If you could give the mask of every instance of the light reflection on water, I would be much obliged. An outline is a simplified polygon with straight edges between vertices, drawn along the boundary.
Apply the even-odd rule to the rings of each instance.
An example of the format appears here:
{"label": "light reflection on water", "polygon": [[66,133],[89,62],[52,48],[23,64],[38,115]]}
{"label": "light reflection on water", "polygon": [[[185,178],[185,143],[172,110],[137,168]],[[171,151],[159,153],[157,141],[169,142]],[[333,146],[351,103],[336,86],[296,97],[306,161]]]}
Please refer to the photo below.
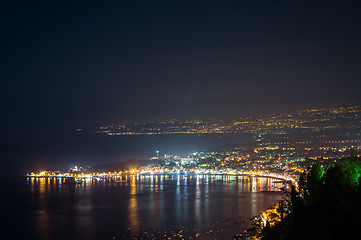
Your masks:
{"label": "light reflection on water", "polygon": [[191,224],[192,228],[196,228],[204,238],[208,229],[222,229],[218,236],[229,237],[241,232],[250,226],[249,219],[258,214],[280,199],[281,195],[280,188],[285,186],[278,180],[267,178],[260,178],[244,176],[208,175],[189,175],[139,175],[123,176],[122,179],[126,179],[126,183],[118,183],[113,179],[85,179],[83,184],[63,184],[61,179],[51,178],[31,178],[27,182],[26,188],[28,199],[27,208],[29,221],[34,221],[36,228],[30,230],[35,239],[75,239],[79,238],[96,239],[110,239],[114,236],[121,236],[131,228],[133,232],[138,232],[141,226],[143,230],[151,231],[156,228],[166,228],[172,225],[182,227]]}

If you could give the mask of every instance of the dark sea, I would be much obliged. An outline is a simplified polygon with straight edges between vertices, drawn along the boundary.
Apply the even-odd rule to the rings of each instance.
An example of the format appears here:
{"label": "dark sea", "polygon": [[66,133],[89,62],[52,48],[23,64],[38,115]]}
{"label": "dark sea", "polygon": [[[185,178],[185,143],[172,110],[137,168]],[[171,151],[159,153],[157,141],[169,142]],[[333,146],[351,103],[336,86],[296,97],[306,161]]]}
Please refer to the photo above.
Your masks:
{"label": "dark sea", "polygon": [[273,179],[242,176],[208,175],[136,175],[123,177],[128,181],[120,184],[111,179],[94,180],[88,179],[82,184],[63,184],[60,178],[15,178],[9,183],[2,182],[1,187],[2,199],[1,212],[4,230],[2,233],[12,239],[125,239],[128,235],[133,236],[143,232],[166,232],[170,237],[176,231],[181,232],[182,237],[196,236],[200,239],[231,239],[234,235],[242,232],[250,227],[250,218],[259,214],[281,198],[281,189],[284,185]]}
{"label": "dark sea", "polygon": [[231,134],[227,135],[212,134],[202,135],[158,135],[136,136],[112,136],[59,134],[44,136],[16,138],[2,142],[2,166],[3,174],[0,181],[1,203],[1,233],[6,239],[123,239],[127,236],[133,236],[142,232],[163,232],[168,237],[178,231],[177,236],[181,240],[186,231],[201,239],[231,239],[233,235],[240,233],[250,226],[250,218],[262,212],[281,198],[280,184],[271,179],[228,176],[200,175],[179,175],[127,176],[127,183],[117,183],[111,180],[88,180],[81,185],[62,184],[61,179],[53,178],[30,179],[22,176],[28,172],[41,169],[67,169],[76,165],[85,167],[95,165],[126,161],[130,159],[146,160],[155,155],[158,150],[160,155],[165,154],[180,155],[203,151],[217,151],[230,147],[240,146],[253,140],[252,136]]}

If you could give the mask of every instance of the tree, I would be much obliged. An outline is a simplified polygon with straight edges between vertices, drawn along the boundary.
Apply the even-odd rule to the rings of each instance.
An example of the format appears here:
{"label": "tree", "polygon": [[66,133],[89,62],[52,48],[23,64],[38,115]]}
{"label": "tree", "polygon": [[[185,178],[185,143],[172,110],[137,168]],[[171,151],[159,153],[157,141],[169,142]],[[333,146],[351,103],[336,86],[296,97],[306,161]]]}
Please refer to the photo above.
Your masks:
{"label": "tree", "polygon": [[277,227],[268,231],[264,239],[279,239],[282,237],[285,239],[310,239],[311,237],[315,239],[328,239],[335,238],[346,239],[359,238],[359,227],[361,224],[361,219],[358,214],[361,210],[361,183],[361,166],[360,159],[354,156],[350,156],[344,162],[329,166],[325,174],[323,169],[319,164],[315,164],[299,177],[299,192],[293,185],[290,193],[292,208],[292,213],[287,216],[281,224]]}
{"label": "tree", "polygon": [[298,183],[300,193],[303,195],[306,193],[307,187],[307,172],[304,172],[300,175]]}
{"label": "tree", "polygon": [[311,196],[305,199],[308,203],[319,200],[320,193],[322,190],[323,184],[323,180],[324,170],[319,163],[314,163],[316,164],[313,164],[307,176],[307,185],[308,195]]}
{"label": "tree", "polygon": [[347,158],[344,164],[345,164],[345,171],[346,183],[351,187],[358,185],[358,180],[361,175],[361,164],[359,159],[355,155],[351,155],[351,156]]}

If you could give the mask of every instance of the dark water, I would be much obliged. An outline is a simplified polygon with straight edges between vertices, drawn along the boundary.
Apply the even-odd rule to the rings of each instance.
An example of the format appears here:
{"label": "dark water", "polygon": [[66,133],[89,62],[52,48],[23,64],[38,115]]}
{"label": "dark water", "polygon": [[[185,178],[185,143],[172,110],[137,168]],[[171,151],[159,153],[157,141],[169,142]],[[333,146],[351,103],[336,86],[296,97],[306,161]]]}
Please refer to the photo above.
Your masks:
{"label": "dark water", "polygon": [[179,155],[188,154],[197,151],[217,151],[230,145],[239,146],[253,140],[252,136],[247,134],[205,134],[201,135],[193,134],[165,135],[112,136],[98,135],[51,134],[47,135],[35,136],[25,136],[21,138],[8,139],[0,144],[1,156],[1,165],[3,169],[7,169],[6,173],[22,175],[27,172],[40,169],[68,169],[76,165],[86,167],[94,165],[126,161],[129,159],[146,160],[155,155],[158,150],[160,155],[165,154]]}
{"label": "dark water", "polygon": [[199,231],[201,239],[230,239],[233,235],[241,232],[250,226],[249,218],[258,214],[280,199],[282,193],[278,191],[283,185],[275,180],[267,178],[255,178],[244,176],[179,175],[127,176],[127,183],[117,183],[111,180],[87,180],[83,185],[70,185],[61,183],[61,179],[51,178],[41,178],[37,179],[17,178],[1,182],[2,201],[1,208],[4,234],[10,234],[11,239],[110,239],[123,237],[130,227],[133,233],[139,232],[141,225],[143,230],[152,231],[156,228],[167,229],[173,225],[179,227],[185,226]]}

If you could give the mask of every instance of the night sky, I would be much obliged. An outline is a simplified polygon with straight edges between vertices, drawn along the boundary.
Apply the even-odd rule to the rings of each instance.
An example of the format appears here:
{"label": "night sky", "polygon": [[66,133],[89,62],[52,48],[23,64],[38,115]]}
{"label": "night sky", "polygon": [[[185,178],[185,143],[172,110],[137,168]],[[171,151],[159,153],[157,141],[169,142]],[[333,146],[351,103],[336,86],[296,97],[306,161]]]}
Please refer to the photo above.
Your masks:
{"label": "night sky", "polygon": [[312,1],[289,1],[279,4],[271,1],[115,1],[111,4],[100,1],[69,1],[46,1],[38,4],[33,1],[9,1],[1,6],[1,102],[3,134],[70,129],[95,126],[103,124],[171,118],[189,119],[244,115],[262,112],[276,112],[302,109],[309,107],[355,105],[360,104],[361,70],[361,5],[355,1],[347,3],[345,1],[316,3]]}

